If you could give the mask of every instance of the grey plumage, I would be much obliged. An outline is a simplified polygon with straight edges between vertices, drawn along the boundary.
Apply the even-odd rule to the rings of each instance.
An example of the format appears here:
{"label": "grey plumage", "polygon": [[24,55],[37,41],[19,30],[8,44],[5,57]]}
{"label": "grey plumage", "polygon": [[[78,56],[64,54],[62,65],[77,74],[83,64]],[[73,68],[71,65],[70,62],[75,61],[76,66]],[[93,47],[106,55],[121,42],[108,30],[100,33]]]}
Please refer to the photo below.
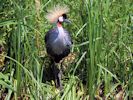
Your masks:
{"label": "grey plumage", "polygon": [[[45,37],[46,49],[48,54],[51,56],[54,61],[58,63],[61,59],[67,56],[70,52],[70,48],[72,44],[70,34],[66,30],[62,28],[64,33],[60,33],[59,31],[60,31],[57,27],[53,29],[49,31],[48,31]],[[64,34],[64,36],[63,36],[59,34]]]}

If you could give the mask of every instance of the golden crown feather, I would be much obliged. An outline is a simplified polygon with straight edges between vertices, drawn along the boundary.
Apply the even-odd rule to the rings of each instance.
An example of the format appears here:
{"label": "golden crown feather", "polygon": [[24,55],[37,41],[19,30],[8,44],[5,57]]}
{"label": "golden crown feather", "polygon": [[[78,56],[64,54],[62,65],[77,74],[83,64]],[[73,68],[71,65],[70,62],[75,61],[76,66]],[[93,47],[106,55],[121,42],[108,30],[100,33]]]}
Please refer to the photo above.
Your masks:
{"label": "golden crown feather", "polygon": [[62,6],[58,4],[58,5],[53,7],[52,9],[48,10],[48,12],[45,17],[46,17],[47,20],[51,23],[55,23],[60,16],[69,12],[69,8],[65,5],[62,5]]}

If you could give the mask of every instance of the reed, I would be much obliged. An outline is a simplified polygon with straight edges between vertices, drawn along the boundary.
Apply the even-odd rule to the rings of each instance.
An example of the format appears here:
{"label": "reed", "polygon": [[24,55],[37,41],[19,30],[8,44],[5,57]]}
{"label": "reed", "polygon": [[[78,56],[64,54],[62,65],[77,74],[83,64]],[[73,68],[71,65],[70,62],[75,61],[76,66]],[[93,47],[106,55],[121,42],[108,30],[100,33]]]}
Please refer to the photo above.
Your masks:
{"label": "reed", "polygon": [[[133,83],[132,79],[133,75],[132,70],[133,72],[133,41],[132,43],[133,35],[133,19],[132,12],[133,6],[131,0],[105,0],[107,1],[99,0],[65,0],[61,1],[57,0],[28,0],[24,1],[20,0],[10,0],[6,1],[1,1],[0,12],[1,19],[0,20],[0,34],[0,44],[5,48],[0,55],[0,64],[3,63],[3,57],[5,60],[4,66],[0,65],[1,69],[7,68],[0,73],[0,98],[4,98],[2,95],[4,90],[7,89],[6,96],[6,100],[10,100],[12,97],[16,100],[20,98],[38,100],[38,99],[45,100],[51,99],[60,100],[92,100],[95,98],[116,99],[117,97],[121,97],[125,99],[131,99],[133,94]],[[73,63],[66,62],[65,69],[62,81],[64,88],[63,92],[55,88],[53,80],[47,81],[42,81],[51,77],[46,75],[48,71],[49,65],[49,60],[47,56],[44,41],[44,36],[51,26],[48,23],[44,17],[47,10],[57,3],[63,4],[62,3],[66,4],[70,8],[70,12],[68,15],[69,19],[71,19],[72,23],[71,25],[65,25],[70,32],[73,40],[73,44],[71,52],[77,54],[73,62]],[[122,90],[118,91],[119,86]],[[118,94],[122,91],[122,95]],[[101,90],[101,85],[103,87]],[[102,94],[99,92],[102,91]]]}

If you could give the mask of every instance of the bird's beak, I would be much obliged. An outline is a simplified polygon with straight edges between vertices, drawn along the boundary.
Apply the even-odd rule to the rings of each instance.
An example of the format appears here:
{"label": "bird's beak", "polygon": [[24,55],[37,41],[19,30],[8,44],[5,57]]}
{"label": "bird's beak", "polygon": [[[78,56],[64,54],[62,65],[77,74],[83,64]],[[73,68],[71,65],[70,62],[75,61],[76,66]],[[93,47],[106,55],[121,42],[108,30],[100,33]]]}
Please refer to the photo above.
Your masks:
{"label": "bird's beak", "polygon": [[64,23],[65,22],[70,24],[72,22],[70,20],[66,19],[64,19]]}

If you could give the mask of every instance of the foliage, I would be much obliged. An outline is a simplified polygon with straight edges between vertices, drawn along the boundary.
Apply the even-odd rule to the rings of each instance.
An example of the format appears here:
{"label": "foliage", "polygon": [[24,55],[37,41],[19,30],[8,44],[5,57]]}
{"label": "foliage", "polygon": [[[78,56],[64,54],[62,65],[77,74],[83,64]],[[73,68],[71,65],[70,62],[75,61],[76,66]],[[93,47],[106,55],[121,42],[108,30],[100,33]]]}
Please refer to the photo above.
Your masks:
{"label": "foliage", "polygon": [[[53,0],[24,0],[26,1],[18,0],[2,0],[0,3],[0,45],[4,48],[0,54],[0,59],[2,63],[5,68],[0,74],[0,98],[6,98],[7,100],[14,99],[33,99],[37,100],[39,99],[43,100],[47,99],[68,100],[76,100],[83,99],[88,100],[88,99],[92,100],[95,98],[104,99],[117,99],[121,97],[125,99],[131,99],[133,94],[133,78],[132,80],[133,74],[133,18],[132,13],[133,6],[131,0],[75,0],[65,0],[61,1],[57,0],[51,1]],[[52,7],[58,3],[68,5],[70,9],[70,13],[68,15],[72,22],[72,24],[70,25],[63,24],[71,33],[73,41],[73,46],[71,52],[76,56],[74,62],[72,63],[65,62],[64,66],[66,67],[64,73],[62,81],[65,90],[61,91],[55,88],[53,80],[47,81],[43,79],[48,79],[51,77],[44,74],[49,73],[47,69],[49,68],[49,59],[45,51],[44,37],[46,33],[51,27],[44,17],[48,9]]]}

